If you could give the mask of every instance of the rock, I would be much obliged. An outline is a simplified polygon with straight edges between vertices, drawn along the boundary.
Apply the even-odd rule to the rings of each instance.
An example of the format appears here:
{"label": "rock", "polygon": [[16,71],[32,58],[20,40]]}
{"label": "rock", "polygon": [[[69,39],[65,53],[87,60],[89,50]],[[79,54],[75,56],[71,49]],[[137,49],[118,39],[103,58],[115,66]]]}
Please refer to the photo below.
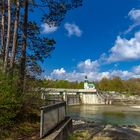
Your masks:
{"label": "rock", "polygon": [[134,125],[128,125],[128,128],[137,128],[137,125],[133,124]]}
{"label": "rock", "polygon": [[122,127],[127,127],[127,125],[122,125]]}
{"label": "rock", "polygon": [[112,128],[112,125],[109,124],[104,127],[107,129]]}
{"label": "rock", "polygon": [[76,120],[78,121],[73,120],[73,125],[76,125],[85,124],[85,122],[81,120]]}

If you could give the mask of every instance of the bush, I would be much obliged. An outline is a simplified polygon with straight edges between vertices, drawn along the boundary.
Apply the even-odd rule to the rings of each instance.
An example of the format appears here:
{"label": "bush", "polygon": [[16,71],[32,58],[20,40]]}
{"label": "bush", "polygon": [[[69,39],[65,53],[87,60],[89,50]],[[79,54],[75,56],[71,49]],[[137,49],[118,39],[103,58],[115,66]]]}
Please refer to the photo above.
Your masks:
{"label": "bush", "polygon": [[[40,100],[40,95],[32,92],[27,90],[22,96],[19,96],[17,89],[17,83],[18,77],[14,76],[16,77],[11,78],[6,76],[1,72],[0,73],[0,130],[6,129],[10,127],[23,121],[31,121],[29,122],[39,121],[39,114],[40,116],[39,108],[42,103],[41,98]],[[33,80],[31,83],[33,84]],[[33,86],[32,84],[31,86]]]}
{"label": "bush", "polygon": [[4,75],[4,73],[3,75],[1,71],[0,74],[0,127],[3,128],[8,127],[14,124],[15,119],[16,115],[20,109],[21,107],[20,101],[16,95],[16,77],[15,79],[13,78],[12,80]]}

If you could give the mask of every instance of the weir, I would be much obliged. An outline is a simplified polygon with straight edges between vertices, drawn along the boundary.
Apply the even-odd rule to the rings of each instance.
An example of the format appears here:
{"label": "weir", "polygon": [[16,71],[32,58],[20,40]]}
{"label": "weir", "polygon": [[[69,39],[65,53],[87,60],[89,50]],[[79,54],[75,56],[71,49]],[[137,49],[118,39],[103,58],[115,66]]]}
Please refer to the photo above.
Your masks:
{"label": "weir", "polygon": [[103,95],[101,92],[94,89],[63,89],[47,88],[49,89],[44,89],[42,93],[42,99],[53,100],[62,101],[64,101],[68,104],[66,105],[70,105],[87,104],[112,104],[112,100],[111,97]]}

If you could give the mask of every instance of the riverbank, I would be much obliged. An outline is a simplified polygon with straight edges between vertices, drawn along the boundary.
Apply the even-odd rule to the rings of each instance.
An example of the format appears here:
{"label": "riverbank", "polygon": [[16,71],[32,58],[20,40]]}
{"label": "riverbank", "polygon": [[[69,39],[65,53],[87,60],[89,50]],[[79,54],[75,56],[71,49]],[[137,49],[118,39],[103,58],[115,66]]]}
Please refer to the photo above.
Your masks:
{"label": "riverbank", "polygon": [[103,124],[92,121],[78,120],[73,120],[73,126],[74,132],[70,139],[71,140],[139,140],[140,138],[140,127],[139,127],[136,125],[117,125]]}

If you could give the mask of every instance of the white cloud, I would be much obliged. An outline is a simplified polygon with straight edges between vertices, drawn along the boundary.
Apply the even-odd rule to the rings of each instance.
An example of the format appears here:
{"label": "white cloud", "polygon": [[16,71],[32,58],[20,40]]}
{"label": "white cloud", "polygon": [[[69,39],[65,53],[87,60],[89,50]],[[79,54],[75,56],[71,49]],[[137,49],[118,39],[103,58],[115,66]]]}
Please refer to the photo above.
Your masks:
{"label": "white cloud", "polygon": [[65,23],[64,28],[65,26],[65,28],[68,32],[68,36],[70,36],[74,35],[78,37],[80,37],[82,34],[82,32],[79,27],[75,24]]}
{"label": "white cloud", "polygon": [[65,69],[63,68],[59,69],[54,69],[52,73],[53,74],[61,75],[66,73]]}
{"label": "white cloud", "polygon": [[130,72],[126,70],[125,71],[119,70],[115,70],[110,73],[110,77],[115,77],[113,76],[117,77],[115,76],[120,77],[123,79],[128,79],[133,77],[134,73]]}
{"label": "white cloud", "polygon": [[46,23],[44,23],[41,25],[42,29],[42,33],[44,34],[48,34],[54,32],[58,29],[58,27],[53,25],[49,25]]}
{"label": "white cloud", "polygon": [[125,35],[126,34],[133,30],[135,27],[140,26],[140,9],[134,9],[134,8],[128,13],[128,17],[133,21],[133,24],[129,26],[129,28],[125,31]]}
{"label": "white cloud", "polygon": [[[89,59],[85,60],[85,61],[78,63],[77,67],[79,68],[79,69],[68,72],[63,68],[58,69],[54,69],[49,76],[45,77],[47,79],[62,79],[72,81],[84,81],[84,77],[87,76],[89,81],[99,81],[103,78],[105,77],[108,78],[112,78],[117,76],[123,79],[136,78],[140,77],[140,65],[136,66],[132,68],[132,71],[124,70],[119,70],[121,69],[115,70],[103,71],[102,72],[100,68],[99,70],[99,65],[97,60],[93,61]],[[81,72],[82,67],[83,69]]]}
{"label": "white cloud", "polygon": [[114,70],[112,71],[106,71],[102,72],[96,71],[91,71],[87,73],[85,72],[80,72],[76,71],[68,72],[64,71],[66,72],[60,74],[58,71],[58,73],[54,73],[54,71],[50,74],[51,75],[45,78],[50,79],[60,79],[58,80],[62,79],[72,81],[84,81],[84,77],[87,75],[89,81],[99,81],[103,78],[105,77],[108,78],[116,77],[117,76],[122,78],[123,79],[128,79],[134,77],[132,78],[138,77],[140,76],[132,72],[119,70]]}
{"label": "white cloud", "polygon": [[100,65],[99,64],[97,60],[93,61],[91,59],[87,59],[87,60],[80,62],[77,67],[82,71],[86,72],[93,71],[97,70]]}
{"label": "white cloud", "polygon": [[134,9],[134,8],[128,13],[128,17],[129,16],[131,20],[136,21],[134,22],[140,21],[140,9]]}
{"label": "white cloud", "polygon": [[[135,33],[134,37],[130,38],[131,39],[123,38],[120,36],[118,36],[113,47],[111,48],[109,52],[109,56],[106,56],[108,55],[104,53],[104,55],[99,58],[100,61],[110,63],[114,62],[123,61],[133,60],[140,59],[140,31],[139,31]],[[129,18],[133,21],[133,23],[125,33],[125,34],[133,30],[136,26],[140,26],[140,9],[132,9],[128,14]]]}
{"label": "white cloud", "polygon": [[137,74],[140,74],[140,65],[133,67],[133,72]]}
{"label": "white cloud", "polygon": [[107,61],[109,62],[113,62],[120,61],[129,60],[140,59],[140,31],[136,33],[135,33],[134,37],[128,40],[126,38],[122,38],[119,36],[118,36],[114,46],[111,48],[110,53],[111,53],[108,58]]}
{"label": "white cloud", "polygon": [[56,79],[65,79],[65,76],[66,72],[64,68],[59,68],[61,69],[54,69],[49,77],[49,78]]}

